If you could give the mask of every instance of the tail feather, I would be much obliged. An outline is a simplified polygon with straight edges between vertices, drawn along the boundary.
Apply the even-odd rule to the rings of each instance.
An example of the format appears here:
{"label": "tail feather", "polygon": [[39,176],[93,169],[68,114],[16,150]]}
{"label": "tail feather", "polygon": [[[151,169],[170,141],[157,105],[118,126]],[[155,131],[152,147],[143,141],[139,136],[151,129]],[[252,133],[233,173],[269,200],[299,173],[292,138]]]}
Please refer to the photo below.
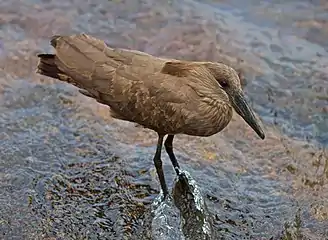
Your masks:
{"label": "tail feather", "polygon": [[39,60],[36,72],[42,75],[57,79],[71,84],[80,87],[76,81],[75,81],[69,76],[59,69],[57,65],[55,60],[56,56],[53,54],[38,54]]}
{"label": "tail feather", "polygon": [[[79,88],[80,92],[84,95],[95,99],[100,103],[108,105],[110,97],[107,91],[114,75],[114,69],[122,64],[111,57],[119,56],[116,52],[116,54],[109,55],[111,49],[107,49],[104,42],[87,35],[81,34],[82,35],[62,36],[56,35],[51,38],[50,43],[56,50],[55,54],[42,53],[37,55],[39,59],[36,72],[39,74],[69,83]],[[132,58],[132,53],[128,57]]]}
{"label": "tail feather", "polygon": [[53,54],[40,54],[38,55],[39,59],[39,62],[37,66],[37,73],[50,77],[58,79],[60,79],[59,75],[57,74],[62,74],[62,73],[58,68],[55,62],[55,55]]}
{"label": "tail feather", "polygon": [[100,103],[103,103],[99,97],[97,92],[91,89],[87,90],[85,88],[84,90],[82,85],[78,84],[78,82],[73,79],[60,70],[56,64],[55,59],[56,56],[53,54],[40,54],[36,56],[40,57],[39,58],[39,62],[37,66],[37,70],[36,72],[42,75],[57,79],[71,84],[80,88],[83,88],[79,90],[79,91],[86,96],[97,99]]}

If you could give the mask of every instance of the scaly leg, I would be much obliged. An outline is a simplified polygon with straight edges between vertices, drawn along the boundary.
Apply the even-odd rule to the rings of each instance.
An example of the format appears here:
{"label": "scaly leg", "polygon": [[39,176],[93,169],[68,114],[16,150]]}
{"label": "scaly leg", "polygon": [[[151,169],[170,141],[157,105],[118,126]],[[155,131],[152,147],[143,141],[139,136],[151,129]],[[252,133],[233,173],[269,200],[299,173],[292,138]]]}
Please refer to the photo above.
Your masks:
{"label": "scaly leg", "polygon": [[167,197],[168,193],[168,189],[166,184],[163,170],[162,166],[161,153],[163,142],[163,140],[164,136],[159,134],[157,146],[153,161],[154,161],[154,165],[155,165],[158,176],[161,186],[162,192],[163,190],[164,199]]}
{"label": "scaly leg", "polygon": [[168,137],[166,139],[164,144],[165,146],[166,151],[169,157],[176,172],[179,177],[181,177],[182,171],[181,173],[180,168],[176,158],[173,151],[173,141],[174,135],[168,135]]}

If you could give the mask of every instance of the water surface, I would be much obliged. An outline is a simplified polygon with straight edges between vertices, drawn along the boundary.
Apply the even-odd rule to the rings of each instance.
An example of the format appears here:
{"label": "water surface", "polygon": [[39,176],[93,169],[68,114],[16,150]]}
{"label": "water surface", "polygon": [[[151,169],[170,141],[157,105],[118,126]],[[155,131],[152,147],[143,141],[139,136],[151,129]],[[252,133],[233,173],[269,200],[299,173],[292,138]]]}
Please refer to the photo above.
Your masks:
{"label": "water surface", "polygon": [[[156,134],[133,124],[115,120],[110,117],[107,107],[83,96],[74,87],[35,74],[36,53],[52,50],[48,42],[51,35],[86,32],[102,39],[112,46],[141,50],[156,55],[183,59],[221,61],[231,65],[242,72],[247,84],[244,89],[255,110],[264,122],[267,138],[263,142],[237,115],[223,132],[208,138],[178,136],[175,142],[176,154],[183,169],[188,172],[201,192],[211,221],[212,239],[282,239],[290,233],[294,239],[327,239],[328,215],[328,157],[325,149],[328,143],[327,34],[327,4],[322,1],[261,1],[257,0],[209,1],[184,0],[160,1],[149,0],[137,1],[60,1],[0,1],[0,143],[0,232],[3,239],[149,239],[159,239],[159,221],[155,203],[159,193],[159,185],[152,161],[156,143]],[[169,202],[163,214],[174,228],[170,232],[183,239],[183,228],[177,224],[182,220],[175,205]],[[179,189],[174,183],[175,175],[167,155],[163,154],[164,169],[170,188]],[[183,192],[176,192],[177,196],[183,196]]]}

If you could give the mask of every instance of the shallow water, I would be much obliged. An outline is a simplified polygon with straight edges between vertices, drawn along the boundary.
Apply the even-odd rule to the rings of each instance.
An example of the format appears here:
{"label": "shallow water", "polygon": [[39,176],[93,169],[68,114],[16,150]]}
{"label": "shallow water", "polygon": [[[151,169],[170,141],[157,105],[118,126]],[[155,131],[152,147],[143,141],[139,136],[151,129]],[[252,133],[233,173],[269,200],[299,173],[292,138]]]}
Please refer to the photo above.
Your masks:
{"label": "shallow water", "polygon": [[[80,95],[74,87],[35,74],[36,53],[50,51],[49,40],[50,35],[85,32],[103,39],[113,46],[142,50],[155,55],[197,60],[225,61],[242,72],[247,82],[245,91],[255,110],[264,122],[267,135],[266,141],[259,140],[253,131],[237,115],[223,132],[208,138],[178,136],[175,142],[176,151],[181,167],[189,173],[196,182],[190,186],[199,187],[207,209],[205,216],[210,218],[212,239],[281,239],[291,233],[294,239],[328,239],[328,155],[325,149],[328,142],[328,77],[327,67],[328,5],[323,1],[261,1],[257,0],[209,1],[174,0],[170,1],[82,1],[21,1],[0,1],[0,153],[0,235],[5,239],[126,239],[159,239],[160,223],[164,216],[173,227],[165,237],[182,238],[199,225],[179,225],[187,215],[180,216],[177,207],[185,206],[182,192],[174,192],[183,205],[176,199],[163,206],[164,215],[156,205],[160,187],[152,161],[156,143],[156,134],[128,123],[111,119],[107,107]],[[167,181],[172,189],[180,189],[174,182],[175,175],[168,158],[162,153]],[[287,222],[298,227],[286,227]],[[194,235],[189,239],[200,239]]]}

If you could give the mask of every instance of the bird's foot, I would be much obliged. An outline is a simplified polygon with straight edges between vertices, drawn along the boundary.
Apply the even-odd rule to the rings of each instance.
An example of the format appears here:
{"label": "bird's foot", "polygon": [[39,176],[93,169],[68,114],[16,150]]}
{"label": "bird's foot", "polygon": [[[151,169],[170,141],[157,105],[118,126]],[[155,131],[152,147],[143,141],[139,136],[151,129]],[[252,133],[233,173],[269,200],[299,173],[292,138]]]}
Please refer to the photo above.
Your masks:
{"label": "bird's foot", "polygon": [[185,173],[178,167],[175,168],[176,173],[179,178],[180,181],[187,181],[187,178]]}

